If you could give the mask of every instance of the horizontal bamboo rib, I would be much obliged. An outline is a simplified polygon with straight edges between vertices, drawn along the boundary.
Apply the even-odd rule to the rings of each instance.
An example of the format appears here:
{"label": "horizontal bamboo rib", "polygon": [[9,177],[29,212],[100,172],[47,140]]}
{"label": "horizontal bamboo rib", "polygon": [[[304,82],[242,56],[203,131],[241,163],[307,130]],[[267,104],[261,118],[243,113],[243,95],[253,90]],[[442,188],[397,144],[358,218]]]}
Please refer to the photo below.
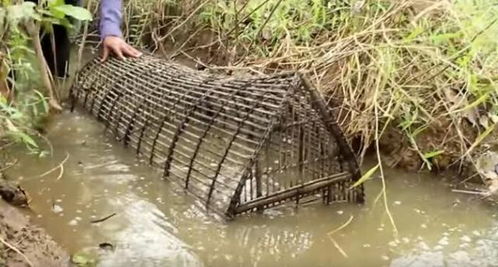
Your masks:
{"label": "horizontal bamboo rib", "polygon": [[[233,120],[236,122],[241,122],[236,118],[232,118],[234,117],[227,114],[223,114],[220,116],[227,118],[225,121],[219,119],[215,119],[214,122],[224,125],[228,127],[237,125],[230,122],[229,120]],[[169,107],[166,103],[161,109],[166,112],[170,112],[174,114],[179,114],[187,108],[186,106],[179,106]],[[206,119],[210,117],[202,113],[197,112],[196,115],[200,118],[192,118],[197,122],[203,124],[203,121],[200,119]],[[248,126],[255,127],[261,129],[261,126],[255,126],[254,122],[248,121]],[[259,118],[260,119],[259,123],[268,124],[269,120]],[[255,132],[245,129],[242,133],[250,134],[254,134]],[[197,108],[203,110],[207,112],[212,112],[213,110],[202,107]],[[187,104],[191,103],[182,100],[178,100],[178,103]],[[128,93],[133,94],[133,92],[129,91],[125,88],[119,88],[124,91],[128,91]],[[151,100],[144,100],[148,103],[155,103]],[[118,95],[114,92],[110,92],[109,95]],[[170,118],[174,119],[178,117],[172,115]],[[141,99],[146,99],[143,97],[139,96],[137,97]],[[123,108],[128,108],[130,107],[123,106]],[[160,120],[156,116],[155,119]],[[221,105],[214,105],[219,107]],[[271,112],[272,116],[275,114]],[[175,100],[173,97],[171,100]],[[132,110],[129,111],[132,112]],[[117,86],[120,87],[122,86]]]}
{"label": "horizontal bamboo rib", "polygon": [[236,208],[236,213],[242,213],[246,211],[251,210],[255,208],[262,207],[266,205],[284,200],[303,194],[314,191],[320,188],[325,187],[338,182],[347,180],[351,178],[351,174],[346,172],[342,172],[344,173],[335,174],[328,177],[308,182],[308,183],[297,185],[287,189],[281,191],[275,192],[271,195],[255,199],[249,202],[245,203]]}

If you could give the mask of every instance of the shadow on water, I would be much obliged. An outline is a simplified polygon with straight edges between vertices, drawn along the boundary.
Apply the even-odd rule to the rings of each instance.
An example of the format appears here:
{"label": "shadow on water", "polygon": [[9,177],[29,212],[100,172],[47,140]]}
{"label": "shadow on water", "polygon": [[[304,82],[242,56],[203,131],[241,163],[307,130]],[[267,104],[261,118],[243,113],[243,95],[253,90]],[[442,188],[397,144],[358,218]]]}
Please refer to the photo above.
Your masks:
{"label": "shadow on water", "polygon": [[[55,150],[52,157],[39,158],[14,152],[21,162],[9,171],[10,176],[18,179],[33,198],[31,215],[36,222],[45,228],[57,241],[71,252],[85,251],[100,253],[100,266],[212,266],[496,266],[498,257],[498,225],[493,208],[482,204],[474,197],[452,193],[440,178],[425,174],[410,174],[395,170],[388,170],[388,198],[399,232],[398,238],[394,240],[392,228],[381,202],[375,203],[380,187],[379,180],[367,182],[367,205],[344,204],[329,206],[317,204],[299,208],[284,207],[237,218],[234,222],[224,223],[207,216],[181,188],[161,179],[159,174],[137,160],[134,154],[104,135],[102,124],[77,112],[61,114],[49,128],[49,137]],[[352,222],[332,237],[348,255],[341,255],[326,234],[344,224],[352,216]],[[60,180],[58,170],[42,178],[36,177],[57,165],[66,157],[67,152],[70,156],[64,166],[64,172]],[[98,243],[109,242],[115,247],[112,252],[98,252]],[[99,223],[90,223],[114,213],[117,215]]]}

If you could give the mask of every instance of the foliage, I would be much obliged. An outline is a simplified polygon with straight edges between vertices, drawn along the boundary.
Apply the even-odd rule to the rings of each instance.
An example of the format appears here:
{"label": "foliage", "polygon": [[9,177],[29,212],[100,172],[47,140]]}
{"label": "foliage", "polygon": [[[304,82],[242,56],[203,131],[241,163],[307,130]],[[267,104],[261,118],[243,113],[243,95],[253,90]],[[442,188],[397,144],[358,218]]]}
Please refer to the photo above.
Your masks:
{"label": "foliage", "polygon": [[47,5],[24,2],[19,3],[8,0],[3,0],[0,9],[0,38],[6,42],[0,42],[0,84],[1,88],[0,103],[0,140],[6,137],[25,144],[29,149],[34,149],[38,146],[30,135],[36,134],[33,130],[40,118],[47,115],[49,110],[47,98],[36,89],[44,86],[40,82],[40,70],[44,71],[46,67],[37,61],[35,55],[37,51],[33,47],[34,40],[31,40],[30,35],[25,29],[39,29],[43,26],[45,33],[50,34],[52,25],[59,24],[71,27],[68,17],[83,20],[91,20],[91,15],[86,9],[65,5],[63,0],[48,0]]}
{"label": "foliage", "polygon": [[[47,113],[48,108],[44,99],[39,92],[40,99],[25,99],[26,103],[19,105],[26,109],[31,109],[31,112],[25,110],[21,110],[8,103],[8,101],[2,96],[0,96],[0,119],[2,123],[2,128],[0,132],[4,135],[15,141],[23,143],[27,146],[28,149],[33,150],[37,149],[38,145],[30,135],[33,134],[33,118],[39,116],[38,113],[42,112],[42,114]],[[41,111],[38,105],[40,102],[45,109]]]}

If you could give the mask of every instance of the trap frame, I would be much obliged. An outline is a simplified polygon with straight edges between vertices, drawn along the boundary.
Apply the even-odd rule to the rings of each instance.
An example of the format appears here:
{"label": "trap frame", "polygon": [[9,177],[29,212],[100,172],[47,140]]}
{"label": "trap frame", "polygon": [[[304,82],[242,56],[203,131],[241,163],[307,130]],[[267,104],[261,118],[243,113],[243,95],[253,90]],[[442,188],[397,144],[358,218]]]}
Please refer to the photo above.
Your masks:
{"label": "trap frame", "polygon": [[334,117],[333,112],[315,88],[299,73],[285,73],[269,76],[232,77],[198,71],[169,61],[150,56],[143,56],[137,59],[118,60],[113,58],[103,63],[96,59],[88,63],[79,73],[71,91],[73,106],[78,103],[104,123],[109,131],[126,146],[133,148],[138,156],[147,160],[151,165],[162,168],[164,177],[178,183],[201,201],[206,208],[230,218],[238,214],[265,209],[291,201],[299,203],[321,199],[327,204],[335,202],[364,202],[364,186],[350,187],[361,175],[355,157]]}

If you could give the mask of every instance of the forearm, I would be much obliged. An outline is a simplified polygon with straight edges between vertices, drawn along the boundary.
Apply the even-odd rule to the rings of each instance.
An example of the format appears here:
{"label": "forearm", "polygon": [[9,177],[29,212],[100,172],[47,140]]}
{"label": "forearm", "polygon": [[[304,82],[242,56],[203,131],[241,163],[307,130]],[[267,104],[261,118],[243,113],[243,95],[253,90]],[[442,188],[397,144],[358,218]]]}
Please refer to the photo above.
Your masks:
{"label": "forearm", "polygon": [[108,36],[116,36],[121,37],[122,35],[121,28],[122,18],[122,14],[121,10],[122,8],[122,0],[102,0],[100,8],[100,34],[101,40]]}

